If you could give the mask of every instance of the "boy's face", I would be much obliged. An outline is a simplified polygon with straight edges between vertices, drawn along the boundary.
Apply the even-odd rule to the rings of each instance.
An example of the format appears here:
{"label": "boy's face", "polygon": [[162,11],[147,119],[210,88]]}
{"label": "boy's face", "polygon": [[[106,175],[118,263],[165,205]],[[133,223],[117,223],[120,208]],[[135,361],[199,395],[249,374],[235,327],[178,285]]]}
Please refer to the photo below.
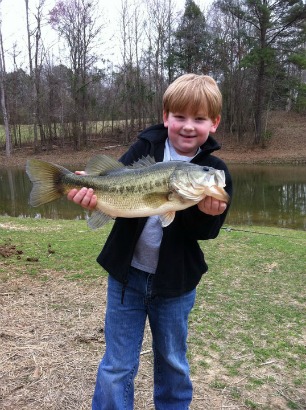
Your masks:
{"label": "boy's face", "polygon": [[214,121],[200,114],[195,116],[190,114],[176,112],[167,114],[165,111],[163,115],[164,126],[168,128],[168,138],[178,154],[191,157],[194,156],[200,146],[205,143],[210,133],[214,133],[216,130],[220,122],[220,115]]}

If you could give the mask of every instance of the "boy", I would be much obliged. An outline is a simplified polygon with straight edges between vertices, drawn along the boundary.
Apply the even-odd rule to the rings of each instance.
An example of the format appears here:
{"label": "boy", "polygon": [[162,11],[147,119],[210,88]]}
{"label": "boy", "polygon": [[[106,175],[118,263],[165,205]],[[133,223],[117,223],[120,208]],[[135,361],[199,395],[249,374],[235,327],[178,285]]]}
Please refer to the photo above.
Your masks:
{"label": "boy", "polygon": [[[146,218],[117,218],[110,234],[97,260],[109,274],[105,329],[106,350],[98,369],[96,385],[92,403],[92,410],[132,410],[134,401],[134,381],[138,368],[146,318],[148,318],[152,334],[154,358],[154,407],[159,410],[188,410],[192,399],[192,385],[186,356],[188,317],[195,301],[196,287],[202,276],[208,269],[197,241],[216,238],[228,212],[227,203],[206,196],[199,204],[177,213],[173,222],[167,228],[162,228],[158,216]],[[163,124],[152,126],[142,132],[138,139],[120,159],[127,166],[143,156],[152,155],[157,162],[176,160],[190,161],[202,165],[224,170],[226,175],[226,191],[232,196],[232,181],[226,165],[211,153],[221,147],[209,134],[215,133],[220,121],[222,98],[218,86],[210,76],[187,74],[175,80],[167,89],[163,98]],[[93,209],[96,204],[96,197],[91,189],[83,188],[79,191],[71,190],[67,198],[88,209]]]}

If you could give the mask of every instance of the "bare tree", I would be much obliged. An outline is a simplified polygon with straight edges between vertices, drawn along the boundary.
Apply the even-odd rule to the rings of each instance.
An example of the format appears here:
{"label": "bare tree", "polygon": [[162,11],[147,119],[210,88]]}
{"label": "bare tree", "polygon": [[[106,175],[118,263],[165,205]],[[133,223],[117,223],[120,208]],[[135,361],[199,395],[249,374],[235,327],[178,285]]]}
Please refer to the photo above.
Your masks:
{"label": "bare tree", "polygon": [[172,81],[173,77],[172,52],[171,39],[174,28],[174,22],[177,20],[173,10],[174,8],[173,0],[151,0],[147,2],[148,14],[148,20],[146,28],[149,45],[149,51],[147,54],[147,63],[149,70],[150,91],[154,98],[152,102],[155,118],[160,122],[162,118],[162,107],[161,103],[163,94],[166,87],[167,83]]}
{"label": "bare tree", "polygon": [[80,149],[83,142],[86,146],[87,140],[87,129],[88,83],[90,82],[90,72],[92,65],[96,62],[96,57],[93,53],[99,34],[104,26],[98,22],[96,17],[98,1],[76,0],[70,0],[64,1],[58,0],[50,13],[50,22],[53,28],[57,31],[67,44],[68,48],[70,64],[72,72],[71,85],[72,96],[74,104],[72,116],[72,124],[75,149]]}
{"label": "bare tree", "polygon": [[29,0],[25,0],[26,14],[27,37],[28,52],[29,66],[30,75],[32,82],[32,101],[33,106],[31,107],[32,109],[32,116],[34,135],[34,151],[36,152],[38,149],[38,144],[37,121],[37,103],[36,105],[37,97],[37,92],[36,88],[34,71],[33,66],[32,50],[31,41],[30,19],[29,16]]}
{"label": "bare tree", "polygon": [[[9,125],[9,117],[6,106],[5,87],[5,72],[6,74],[5,66],[5,62],[3,46],[2,31],[2,18],[0,18],[0,83],[1,101],[1,105],[5,130],[6,140],[6,156],[10,156],[11,155],[12,147],[10,130]],[[0,0],[0,8],[1,6],[1,1],[3,0]]]}
{"label": "bare tree", "polygon": [[134,3],[123,0],[121,4],[120,19],[121,49],[123,62],[122,63],[120,77],[123,79],[121,89],[121,95],[124,101],[123,105],[125,124],[125,133],[126,143],[130,138],[130,134],[134,132],[135,127],[141,128],[145,119],[145,96],[146,88],[143,81],[142,64],[143,31],[145,7],[139,1]]}
{"label": "bare tree", "polygon": [[121,23],[120,27],[121,31],[121,40],[122,38],[121,48],[123,63],[123,84],[124,106],[125,134],[125,142],[129,141],[128,140],[128,133],[130,113],[129,112],[128,84],[129,84],[128,74],[129,68],[132,68],[133,64],[133,56],[131,38],[131,30],[132,32],[131,24],[132,20],[130,16],[130,10],[131,6],[128,6],[127,0],[122,0],[121,5]]}
{"label": "bare tree", "polygon": [[250,28],[248,35],[251,42],[251,48],[247,58],[244,59],[244,64],[254,68],[255,74],[255,88],[253,104],[254,116],[254,127],[255,131],[254,144],[262,144],[264,140],[264,132],[263,113],[267,106],[268,94],[268,81],[271,74],[271,68],[277,61],[276,55],[278,46],[285,37],[288,41],[301,35],[303,27],[298,25],[301,21],[305,21],[306,13],[306,6],[302,0],[259,0],[253,1],[243,0],[239,1],[235,0],[219,0],[219,4],[222,10],[249,24]]}
{"label": "bare tree", "polygon": [[245,136],[245,132],[250,128],[252,108],[252,101],[250,97],[253,93],[254,85],[254,74],[249,68],[243,67],[242,61],[250,50],[249,42],[245,33],[249,32],[248,24],[240,19],[236,19],[232,14],[228,14],[222,13],[220,9],[213,4],[206,20],[210,31],[211,41],[211,56],[209,60],[210,67],[211,72],[220,84],[222,90],[223,100],[223,107],[222,122],[227,132],[236,135],[238,143]]}

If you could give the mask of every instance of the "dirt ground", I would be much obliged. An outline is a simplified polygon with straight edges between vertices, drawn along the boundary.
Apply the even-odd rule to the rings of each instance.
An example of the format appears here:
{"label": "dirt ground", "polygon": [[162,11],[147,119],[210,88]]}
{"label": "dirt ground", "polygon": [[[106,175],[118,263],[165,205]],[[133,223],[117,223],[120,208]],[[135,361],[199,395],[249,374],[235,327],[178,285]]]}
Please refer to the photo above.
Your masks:
{"label": "dirt ground", "polygon": [[[229,163],[306,163],[306,115],[282,111],[280,112],[272,112],[269,116],[268,126],[267,129],[271,135],[271,139],[267,140],[265,148],[258,147],[254,147],[252,143],[252,137],[246,138],[244,142],[237,147],[237,142],[235,137],[223,133],[222,130],[218,131],[215,137],[222,146],[222,149],[215,154]],[[60,164],[84,164],[92,157],[98,153],[103,153],[118,158],[129,148],[124,145],[119,145],[115,142],[110,140],[102,143],[97,143],[85,150],[79,151],[73,151],[68,147],[62,148],[55,145],[51,151],[34,154],[31,148],[27,147],[20,149],[15,149],[12,157],[6,157],[4,152],[0,153],[0,166],[24,166],[28,158],[33,157]]]}
{"label": "dirt ground", "polygon": [[[0,408],[4,410],[14,410],[18,409],[29,410],[89,410],[94,386],[97,367],[104,350],[103,318],[105,309],[106,279],[104,278],[86,283],[68,282],[54,272],[50,272],[48,280],[43,282],[29,276],[11,277],[8,283],[0,283],[1,317],[0,344]],[[213,370],[204,374],[197,372],[192,375],[194,389],[193,410],[241,409],[245,406],[239,406],[230,400],[230,395],[225,389],[220,391],[212,389],[209,385],[214,379]],[[135,410],[153,410],[152,387],[153,383],[151,339],[147,329],[141,353],[141,365],[136,379],[135,392]]]}
{"label": "dirt ground", "polygon": [[[22,409],[27,410],[89,410],[94,385],[97,367],[104,350],[103,320],[105,308],[106,278],[85,282],[69,282],[56,272],[42,272],[42,276],[49,280],[42,280],[25,275],[20,275],[7,271],[7,277],[0,280],[0,301],[1,311],[0,334],[0,408],[4,410]],[[272,132],[272,138],[265,149],[252,147],[249,143],[237,149],[233,138],[217,133],[216,138],[224,148],[217,154],[227,162],[252,163],[262,162],[271,163],[275,162],[306,163],[306,116],[289,113],[276,113],[270,118],[269,128]],[[219,370],[212,366],[209,371],[193,371],[194,398],[191,410],[229,410],[246,409],[245,405],[232,401],[230,394],[226,389],[215,389],[210,386]],[[150,334],[146,331],[141,357],[141,364],[136,381],[135,402],[135,410],[154,409],[152,398],[152,355]],[[116,146],[109,141],[106,146],[100,145],[85,151],[73,152],[55,147],[51,152],[38,154],[34,157],[57,163],[86,163],[88,159],[99,152],[118,158],[128,147]],[[0,159],[2,166],[23,166],[28,158],[33,156],[30,149],[15,150],[13,157],[7,158],[2,152]],[[262,401],[268,409],[287,409],[286,402],[280,395],[262,391]],[[6,257],[18,257],[18,249],[6,249],[6,254],[0,254],[0,264],[5,265]],[[243,386],[244,379],[234,381],[233,389]],[[15,227],[3,227],[8,230]],[[197,358],[191,357],[191,362]]]}

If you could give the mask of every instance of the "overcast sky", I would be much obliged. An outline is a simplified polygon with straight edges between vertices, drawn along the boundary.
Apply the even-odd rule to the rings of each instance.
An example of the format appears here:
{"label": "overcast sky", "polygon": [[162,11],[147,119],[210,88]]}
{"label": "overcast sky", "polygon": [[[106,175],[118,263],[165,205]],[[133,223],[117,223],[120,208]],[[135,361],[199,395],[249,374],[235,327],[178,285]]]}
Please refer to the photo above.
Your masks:
{"label": "overcast sky", "polygon": [[[28,66],[26,25],[25,0],[0,0],[0,19],[2,22],[2,32],[5,54],[6,70],[9,71],[13,70],[13,56],[14,44],[16,44],[16,52],[18,53],[17,62],[17,68],[21,67],[26,70]],[[107,22],[110,18],[113,23],[120,12],[121,5],[121,0],[99,0],[102,9],[103,7],[103,16]],[[51,27],[45,26],[42,31],[43,39],[44,44],[53,45],[54,49],[54,55],[58,57],[62,53],[59,49],[58,40],[54,31]],[[46,0],[44,5],[45,15],[54,5],[57,0]],[[208,6],[211,0],[194,0],[202,10]],[[177,10],[184,10],[185,0],[175,0]],[[35,12],[35,8],[39,0],[29,0],[29,7],[30,11]],[[114,31],[114,23],[109,29]],[[113,34],[110,30],[109,38]]]}

